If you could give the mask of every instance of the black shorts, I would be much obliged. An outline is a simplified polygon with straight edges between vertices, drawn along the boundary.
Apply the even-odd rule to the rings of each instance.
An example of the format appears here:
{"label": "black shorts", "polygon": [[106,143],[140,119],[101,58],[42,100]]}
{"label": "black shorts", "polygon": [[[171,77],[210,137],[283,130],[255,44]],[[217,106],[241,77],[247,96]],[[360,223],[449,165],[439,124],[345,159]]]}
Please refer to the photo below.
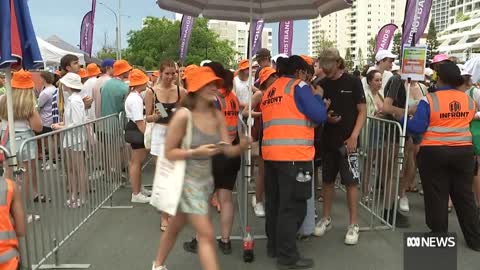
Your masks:
{"label": "black shorts", "polygon": [[346,186],[353,185],[359,185],[359,180],[355,179],[349,167],[348,160],[347,156],[342,154],[339,149],[337,150],[325,149],[322,153],[322,181],[326,183],[334,183],[339,172],[340,173],[341,179],[341,183]]}
{"label": "black shorts", "polygon": [[215,189],[220,189],[233,190],[236,182],[238,172],[241,166],[241,157],[235,157],[231,158],[221,154],[213,157],[212,160],[212,169],[215,186]]}
{"label": "black shorts", "polygon": [[36,136],[48,133],[53,131],[54,130],[50,127],[43,126],[42,129],[42,131],[37,133],[36,131],[35,134],[36,135],[38,135]]}

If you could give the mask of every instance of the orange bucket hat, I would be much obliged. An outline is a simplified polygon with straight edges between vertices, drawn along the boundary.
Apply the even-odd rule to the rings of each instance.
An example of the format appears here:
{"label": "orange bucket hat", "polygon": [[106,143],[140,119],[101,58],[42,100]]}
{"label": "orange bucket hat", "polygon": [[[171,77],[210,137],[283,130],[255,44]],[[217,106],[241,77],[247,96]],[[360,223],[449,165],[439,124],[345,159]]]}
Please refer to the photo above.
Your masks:
{"label": "orange bucket hat", "polygon": [[193,70],[199,67],[200,66],[198,66],[194,64],[190,65],[189,64],[186,68],[185,66],[183,77],[182,75],[182,79],[186,79],[187,78],[187,74],[191,72]]}
{"label": "orange bucket hat", "polygon": [[115,76],[119,76],[122,74],[132,70],[132,68],[126,60],[117,60],[113,65],[113,71],[114,69],[113,75]]}
{"label": "orange bucket hat", "polygon": [[314,63],[313,59],[309,56],[305,55],[300,55],[300,56],[308,65],[312,66]]}
{"label": "orange bucket hat", "polygon": [[12,88],[21,89],[25,89],[29,90],[33,89],[35,85],[32,79],[32,74],[29,72],[22,69],[17,72],[14,72],[12,78],[11,82],[11,86]]}
{"label": "orange bucket hat", "polygon": [[148,76],[141,70],[139,69],[133,69],[129,74],[128,78],[129,80],[129,86],[131,87],[138,86],[146,84],[149,80]]}
{"label": "orange bucket hat", "polygon": [[98,75],[101,74],[101,71],[97,64],[93,63],[89,63],[91,64],[87,65],[87,73],[88,77],[93,77]]}
{"label": "orange bucket hat", "polygon": [[241,60],[238,66],[238,69],[242,71],[242,70],[249,69],[249,60],[247,59],[243,59],[245,60]]}
{"label": "orange bucket hat", "polygon": [[156,72],[155,70],[152,74],[152,76],[157,77],[159,77],[160,73],[158,70]]}
{"label": "orange bucket hat", "polygon": [[86,70],[87,69],[82,68],[81,67],[78,73],[78,74],[81,78],[82,79],[86,78],[87,76],[88,78],[88,74]]}
{"label": "orange bucket hat", "polygon": [[203,87],[212,82],[216,82],[217,88],[221,88],[223,85],[223,79],[217,77],[211,68],[207,67],[198,67],[190,70],[186,78],[187,87],[187,91],[190,93],[195,92],[199,90]]}
{"label": "orange bucket hat", "polygon": [[276,73],[276,70],[271,67],[263,67],[259,73],[259,84],[261,85],[271,77],[269,76],[271,76]]}

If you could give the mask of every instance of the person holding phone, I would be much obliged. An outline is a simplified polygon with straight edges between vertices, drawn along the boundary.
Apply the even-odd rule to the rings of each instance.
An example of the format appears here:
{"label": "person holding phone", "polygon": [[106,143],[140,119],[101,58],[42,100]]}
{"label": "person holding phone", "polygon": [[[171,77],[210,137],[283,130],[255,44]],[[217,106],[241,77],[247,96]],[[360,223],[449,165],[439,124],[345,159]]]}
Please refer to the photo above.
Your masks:
{"label": "person holding phone", "polygon": [[[185,90],[178,85],[175,85],[176,71],[176,63],[172,60],[168,59],[161,62],[159,70],[159,77],[158,82],[154,87],[147,90],[144,98],[146,114],[146,122],[155,123],[152,129],[151,146],[150,153],[156,157],[164,157],[164,144],[167,127],[172,117],[179,102],[186,94]],[[168,225],[168,215],[162,213],[161,218],[161,230],[164,231]],[[150,191],[143,189],[142,191],[147,195],[151,195]]]}
{"label": "person holding phone", "polygon": [[[230,145],[220,148],[216,145],[221,141],[230,141],[225,119],[222,113],[215,108],[215,103],[217,89],[222,87],[224,81],[215,75],[210,67],[198,67],[186,75],[188,93],[182,102],[182,107],[173,117],[170,123],[165,142],[165,157],[172,161],[179,160],[186,160],[186,170],[183,187],[177,214],[171,218],[166,232],[161,235],[157,256],[152,266],[152,270],[166,270],[165,262],[176,241],[178,235],[187,223],[192,225],[196,233],[198,241],[199,256],[202,269],[215,270],[219,269],[215,248],[215,237],[213,225],[209,216],[209,199],[214,189],[214,182],[212,170],[212,157],[220,153],[230,157],[238,156],[248,147],[250,140],[242,137],[239,144],[234,146]],[[182,149],[181,144],[183,139],[187,132],[189,117],[192,122],[192,139],[190,149]]]}
{"label": "person holding phone", "polygon": [[358,187],[360,180],[358,176],[358,171],[353,170],[354,166],[348,156],[356,153],[360,132],[366,120],[367,114],[366,100],[361,81],[356,77],[345,72],[345,61],[339,54],[337,49],[331,48],[323,51],[319,58],[319,63],[326,76],[319,84],[324,90],[324,97],[330,103],[327,122],[324,128],[322,138],[322,174],[324,198],[323,209],[323,216],[316,226],[314,235],[321,236],[332,228],[331,212],[334,194],[334,187],[336,178],[339,172],[343,183],[347,190],[347,199],[350,216],[350,221],[345,238],[344,243],[348,245],[354,245],[358,243],[359,234],[358,215]]}

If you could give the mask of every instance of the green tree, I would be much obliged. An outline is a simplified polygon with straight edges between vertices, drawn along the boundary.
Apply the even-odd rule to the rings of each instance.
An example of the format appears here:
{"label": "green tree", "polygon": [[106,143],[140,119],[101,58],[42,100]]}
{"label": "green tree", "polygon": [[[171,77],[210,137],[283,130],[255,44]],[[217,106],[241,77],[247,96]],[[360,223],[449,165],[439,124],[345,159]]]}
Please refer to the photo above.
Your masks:
{"label": "green tree", "polygon": [[104,46],[97,52],[96,57],[103,60],[104,59],[110,58],[111,59],[116,59],[116,49],[108,46]]}
{"label": "green tree", "polygon": [[[178,60],[179,56],[179,45],[180,21],[173,21],[161,18],[148,17],[144,22],[143,29],[128,32],[128,46],[125,57],[132,64],[143,67],[148,70],[157,69],[160,62],[164,59],[168,59]],[[236,52],[228,41],[220,40],[218,35],[214,32],[208,29],[208,21],[203,18],[196,18],[193,28],[185,64],[199,63],[207,58],[211,60],[220,62],[229,67],[234,64]]]}
{"label": "green tree", "polygon": [[374,65],[376,61],[375,60],[375,52],[376,40],[373,36],[372,38],[368,40],[367,45],[368,43],[367,52],[367,64],[372,65]]}
{"label": "green tree", "polygon": [[357,61],[359,68],[363,68],[364,64],[363,52],[361,48],[359,48],[358,53],[358,61]]}
{"label": "green tree", "polygon": [[321,52],[325,50],[326,49],[334,47],[335,43],[332,41],[327,39],[324,31],[321,31],[320,34],[319,40],[316,42],[314,51],[317,56],[321,54]]}
{"label": "green tree", "polygon": [[345,64],[348,71],[349,69],[349,71],[353,70],[354,64],[353,58],[350,51],[350,48],[348,48],[346,49],[345,58]]}
{"label": "green tree", "polygon": [[466,15],[462,12],[460,12],[456,14],[456,22],[460,22],[465,21],[470,19],[470,16]]}
{"label": "green tree", "polygon": [[427,45],[427,59],[433,59],[433,57],[439,53],[438,50],[439,45],[440,45],[438,40],[437,38],[437,34],[435,26],[433,21],[431,21],[428,32],[427,37],[426,43]]}
{"label": "green tree", "polygon": [[392,53],[396,55],[400,55],[401,53],[401,44],[402,34],[399,32],[397,32],[394,36],[393,42]]}

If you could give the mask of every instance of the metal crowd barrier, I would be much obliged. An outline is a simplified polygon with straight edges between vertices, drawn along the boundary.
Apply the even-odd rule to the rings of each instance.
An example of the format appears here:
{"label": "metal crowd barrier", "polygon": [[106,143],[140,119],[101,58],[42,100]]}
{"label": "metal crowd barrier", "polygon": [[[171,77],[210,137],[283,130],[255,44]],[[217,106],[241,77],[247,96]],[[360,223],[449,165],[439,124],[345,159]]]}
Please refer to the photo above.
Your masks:
{"label": "metal crowd barrier", "polygon": [[[119,119],[119,115],[115,114],[97,119],[78,126],[70,127],[48,133],[25,140],[19,147],[19,165],[24,172],[17,179],[22,192],[25,207],[27,228],[25,237],[21,242],[21,264],[24,269],[53,269],[88,268],[89,264],[60,264],[59,250],[101,207],[108,203],[112,205],[113,194],[122,184],[122,162],[126,159],[122,151],[125,147],[122,124]],[[38,198],[35,194],[41,194]]]}
{"label": "metal crowd barrier", "polygon": [[[375,230],[394,230],[396,221],[395,214],[397,210],[399,183],[403,159],[403,151],[400,151],[401,145],[400,145],[402,130],[401,126],[398,122],[372,117],[368,117],[360,137],[360,143],[359,147],[361,174],[361,198],[360,205],[370,213],[370,219],[368,225],[360,229],[364,231]],[[390,210],[385,213],[385,209],[393,209],[393,218]]]}

